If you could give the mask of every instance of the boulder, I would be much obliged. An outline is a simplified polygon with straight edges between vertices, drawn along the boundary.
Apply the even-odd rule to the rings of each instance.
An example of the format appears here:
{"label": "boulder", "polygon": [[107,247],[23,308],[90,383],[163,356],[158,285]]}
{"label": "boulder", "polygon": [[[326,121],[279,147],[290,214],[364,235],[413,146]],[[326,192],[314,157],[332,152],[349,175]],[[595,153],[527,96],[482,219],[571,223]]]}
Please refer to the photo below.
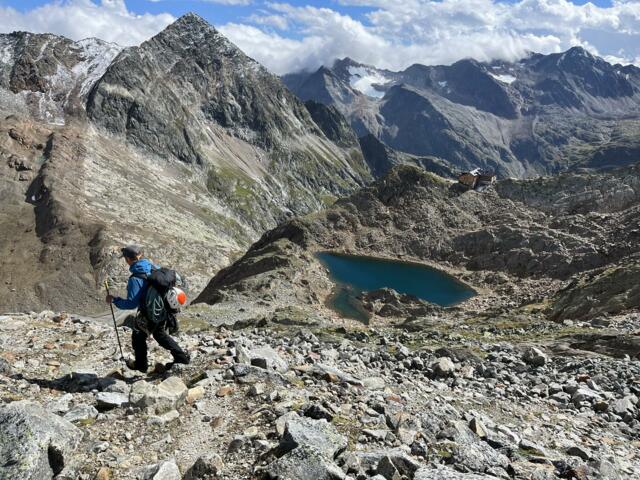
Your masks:
{"label": "boulder", "polygon": [[217,477],[221,472],[224,467],[224,463],[221,457],[215,453],[206,453],[198,458],[193,465],[187,472],[184,477],[184,480],[205,480]]}
{"label": "boulder", "polygon": [[388,456],[384,456],[378,464],[376,472],[387,480],[401,480],[402,476],[392,461]]}
{"label": "boulder", "polygon": [[50,479],[62,471],[66,465],[70,454],[76,449],[82,438],[82,432],[71,423],[45,410],[37,404],[26,401],[20,401],[11,403],[0,408],[0,464],[2,471],[0,477],[8,479],[41,480]]}
{"label": "boulder", "polygon": [[6,360],[4,358],[0,358],[0,375],[3,375],[8,376],[11,374],[12,370],[10,363]]}
{"label": "boulder", "polygon": [[477,435],[481,438],[485,438],[488,436],[487,429],[482,422],[482,421],[474,417],[475,418],[472,418],[469,424],[469,428]]}
{"label": "boulder", "polygon": [[455,364],[447,357],[442,357],[433,363],[431,367],[436,377],[446,378],[454,375],[455,369]]}
{"label": "boulder", "polygon": [[364,386],[364,383],[359,379],[334,367],[319,363],[312,366],[309,372],[310,373],[329,381],[334,378],[336,382],[342,382],[357,386]]}
{"label": "boulder", "polygon": [[539,349],[535,347],[529,347],[524,353],[522,359],[524,362],[531,366],[538,367],[544,366],[548,360],[547,356]]}
{"label": "boulder", "polygon": [[181,480],[182,478],[179,469],[174,460],[169,460],[167,461],[163,461],[145,468],[142,474],[142,480]]}
{"label": "boulder", "polygon": [[53,413],[60,414],[64,414],[70,410],[70,404],[73,399],[73,395],[69,393],[65,393],[65,394],[58,398],[50,402],[46,406],[47,410]]}
{"label": "boulder", "polygon": [[65,414],[63,418],[70,422],[86,422],[92,419],[95,419],[98,415],[98,410],[93,406],[84,404],[80,404],[72,408]]}
{"label": "boulder", "polygon": [[495,480],[496,477],[479,474],[467,473],[463,473],[446,467],[440,468],[434,468],[422,467],[415,472],[413,480]]}
{"label": "boulder", "polygon": [[543,457],[547,456],[545,449],[541,446],[535,443],[525,439],[522,439],[519,444],[519,448],[523,451],[531,455]]}
{"label": "boulder", "polygon": [[342,470],[324,455],[323,455],[316,449],[307,445],[303,445],[295,449],[268,465],[266,471],[269,478],[275,480],[341,480],[345,479],[345,475]]}
{"label": "boulder", "polygon": [[170,377],[157,385],[153,385],[143,380],[135,383],[132,388],[129,397],[130,402],[135,405],[146,409],[152,413],[159,414],[174,410],[183,405],[187,397],[188,389],[181,379],[177,377]]}
{"label": "boulder", "polygon": [[238,362],[252,365],[263,369],[276,371],[281,373],[285,373],[289,367],[287,362],[271,347],[264,347],[253,349],[249,349],[239,344],[236,351],[236,354]]}
{"label": "boulder", "polygon": [[205,393],[204,388],[201,386],[196,386],[190,389],[189,389],[187,394],[186,401],[188,404],[192,404],[199,400],[203,398]]}
{"label": "boulder", "polygon": [[609,407],[609,410],[620,416],[624,416],[626,413],[634,411],[635,407],[630,397],[624,397],[626,398],[619,399],[612,402]]}
{"label": "boulder", "polygon": [[286,421],[285,430],[279,446],[280,453],[286,453],[301,446],[306,446],[315,449],[323,456],[332,460],[338,454],[345,450],[347,446],[347,439],[337,431],[335,427],[324,419],[316,420],[296,415],[291,417]]}
{"label": "boulder", "polygon": [[126,394],[115,392],[99,392],[96,396],[97,407],[101,410],[107,410],[124,406],[129,403],[129,398]]}

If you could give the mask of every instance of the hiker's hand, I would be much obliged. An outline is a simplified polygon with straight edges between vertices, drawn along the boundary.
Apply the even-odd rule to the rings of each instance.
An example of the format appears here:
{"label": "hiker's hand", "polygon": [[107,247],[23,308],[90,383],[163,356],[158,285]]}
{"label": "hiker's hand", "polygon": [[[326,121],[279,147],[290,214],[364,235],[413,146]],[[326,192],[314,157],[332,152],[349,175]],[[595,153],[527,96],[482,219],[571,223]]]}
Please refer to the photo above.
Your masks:
{"label": "hiker's hand", "polygon": [[106,303],[109,304],[113,303],[113,301],[115,297],[111,295],[107,295],[106,299]]}

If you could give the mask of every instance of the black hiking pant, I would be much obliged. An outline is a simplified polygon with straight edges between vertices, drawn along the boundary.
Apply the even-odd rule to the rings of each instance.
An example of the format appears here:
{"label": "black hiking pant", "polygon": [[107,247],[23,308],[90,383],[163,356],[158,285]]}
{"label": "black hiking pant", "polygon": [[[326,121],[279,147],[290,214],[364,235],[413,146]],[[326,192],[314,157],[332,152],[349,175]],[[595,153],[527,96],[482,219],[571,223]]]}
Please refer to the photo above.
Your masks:
{"label": "black hiking pant", "polygon": [[[171,353],[175,363],[189,364],[190,357],[167,332],[164,324],[161,324],[153,331],[152,335],[159,345]],[[132,335],[132,345],[135,356],[135,369],[142,371],[148,370],[147,347],[148,333],[134,327]]]}

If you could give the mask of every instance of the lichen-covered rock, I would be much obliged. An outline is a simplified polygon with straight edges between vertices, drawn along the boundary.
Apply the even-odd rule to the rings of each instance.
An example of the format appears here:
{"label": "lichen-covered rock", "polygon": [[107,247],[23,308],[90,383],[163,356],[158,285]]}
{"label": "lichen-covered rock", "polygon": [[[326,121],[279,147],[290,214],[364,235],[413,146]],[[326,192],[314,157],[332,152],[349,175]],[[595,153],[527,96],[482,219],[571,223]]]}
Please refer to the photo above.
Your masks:
{"label": "lichen-covered rock", "polygon": [[268,465],[266,472],[271,480],[343,480],[345,476],[344,472],[336,465],[312,446],[304,445],[295,449]]}
{"label": "lichen-covered rock", "polygon": [[44,410],[39,405],[26,401],[19,401],[0,407],[0,477],[4,479],[37,480],[48,480],[63,470],[67,464],[69,456],[78,446],[82,438],[82,432],[70,422]]}
{"label": "lichen-covered rock", "polygon": [[347,447],[347,439],[337,431],[335,427],[324,419],[316,420],[296,415],[288,418],[285,425],[285,430],[280,442],[279,449],[281,453],[285,453],[303,446],[309,447],[315,450],[321,455],[327,458],[332,459]]}

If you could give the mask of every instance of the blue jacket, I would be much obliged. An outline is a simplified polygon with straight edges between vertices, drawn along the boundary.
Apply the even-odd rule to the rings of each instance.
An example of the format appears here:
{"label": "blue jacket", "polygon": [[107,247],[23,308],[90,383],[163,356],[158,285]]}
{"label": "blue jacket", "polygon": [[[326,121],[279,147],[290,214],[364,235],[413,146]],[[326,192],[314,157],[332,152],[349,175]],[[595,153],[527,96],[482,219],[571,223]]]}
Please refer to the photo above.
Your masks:
{"label": "blue jacket", "polygon": [[139,308],[144,300],[147,288],[147,283],[144,279],[138,278],[132,275],[139,274],[144,274],[149,275],[153,268],[159,268],[154,265],[146,258],[142,258],[130,266],[130,271],[132,274],[128,281],[127,288],[127,298],[116,297],[113,301],[113,303],[118,309],[129,310]]}

